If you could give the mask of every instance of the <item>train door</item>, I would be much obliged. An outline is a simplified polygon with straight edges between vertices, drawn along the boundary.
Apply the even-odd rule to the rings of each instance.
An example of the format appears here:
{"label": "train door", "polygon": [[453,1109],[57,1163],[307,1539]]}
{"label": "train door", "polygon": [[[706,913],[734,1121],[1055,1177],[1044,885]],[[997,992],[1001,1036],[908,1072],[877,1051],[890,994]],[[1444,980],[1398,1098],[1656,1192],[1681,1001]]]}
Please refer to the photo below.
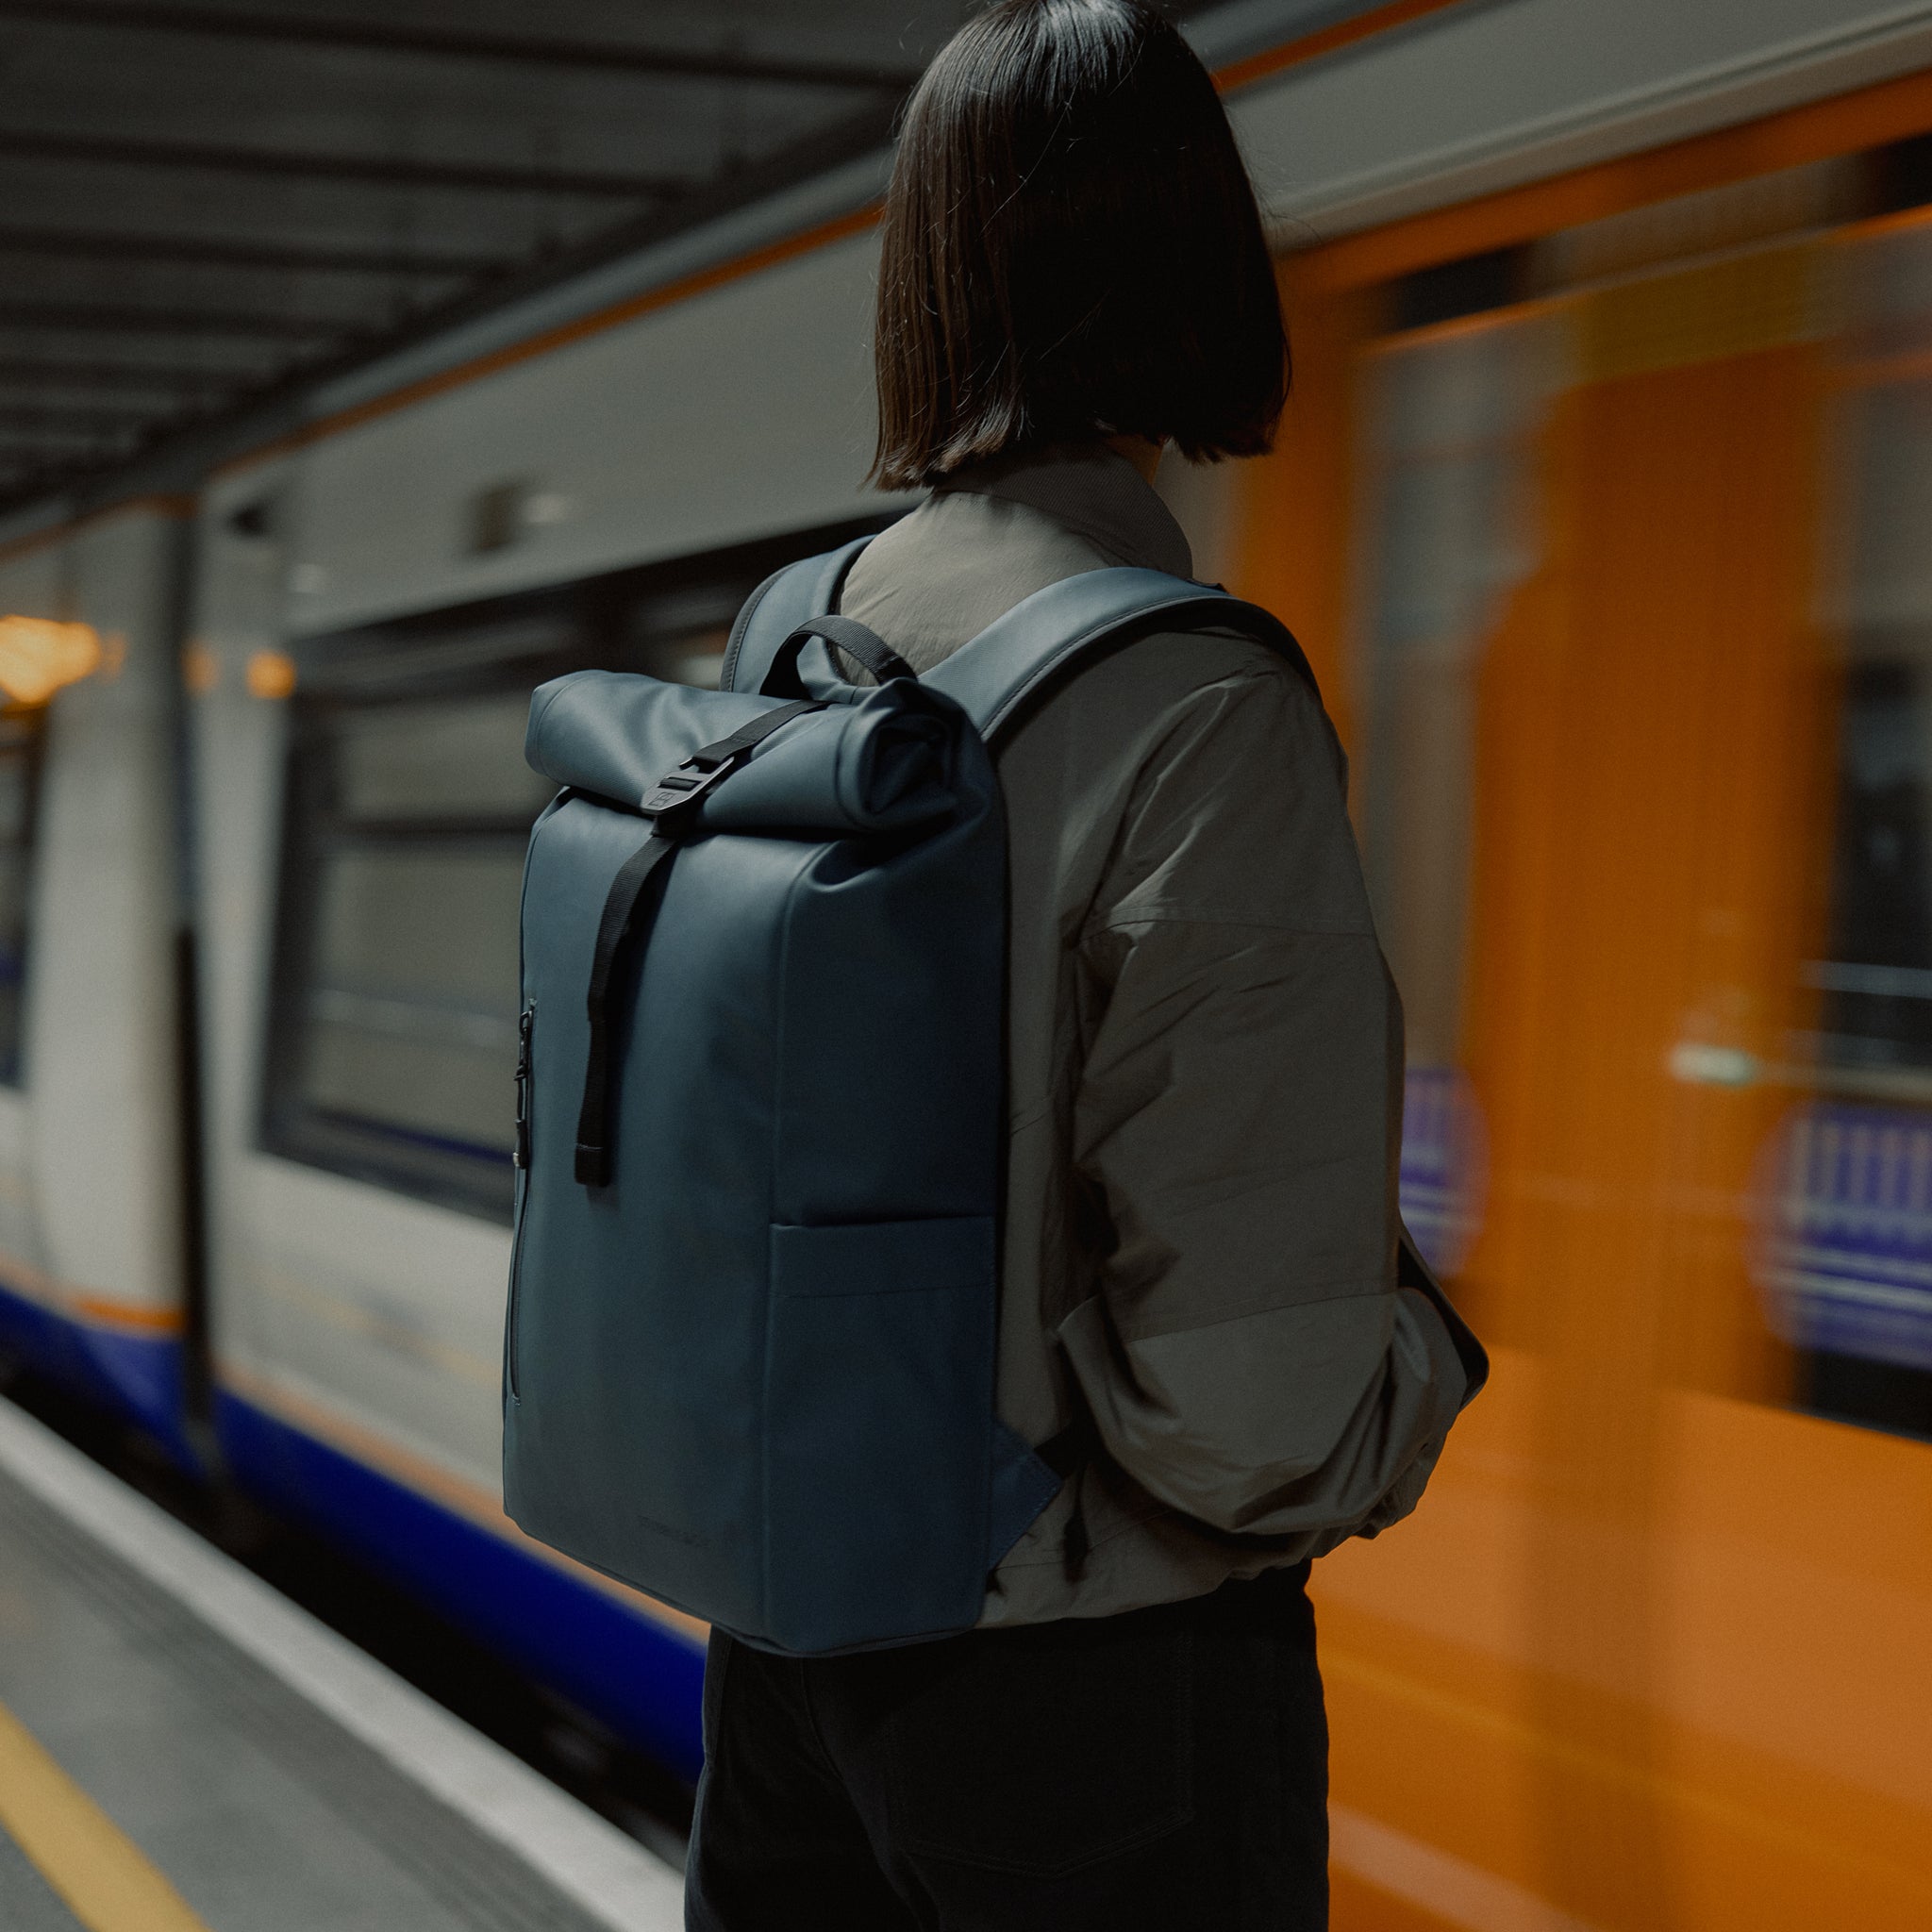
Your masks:
{"label": "train door", "polygon": [[[1497,1373],[1412,1524],[1329,1559],[1320,1579],[1334,1725],[1339,1924],[1479,1924],[1537,1912],[1591,1927],[1845,1922],[1905,1926],[1925,1908],[1907,1847],[1927,1820],[1884,1561],[1845,1552],[1843,1527],[1870,1493],[1926,1499],[1926,1472],[1884,1438],[1849,1436],[1797,1414],[1819,1352],[1774,1287],[1794,1120],[1823,1134],[1817,1097],[1834,1050],[1819,1048],[1824,979],[1893,1004],[1865,1022],[1859,1052],[1910,1073],[1923,941],[1907,921],[1854,942],[1860,862],[1917,866],[1918,620],[1851,649],[1848,753],[1840,757],[1834,384],[1844,336],[1846,167],[1825,162],[1636,207],[1477,257],[1430,260],[1364,287],[1316,258],[1290,266],[1290,287],[1350,411],[1290,446],[1255,494],[1251,579],[1311,627],[1351,742],[1357,831],[1410,1025],[1403,1202],[1497,1352]],[[1894,482],[1918,419],[1890,396],[1850,469],[1870,499],[1909,517]],[[1852,537],[1854,597],[1898,600],[1926,544]],[[1282,515],[1325,497],[1349,507],[1345,566],[1325,566]],[[1831,865],[1835,791],[1861,785],[1872,858]]]}
{"label": "train door", "polygon": [[1462,321],[1399,333],[1370,357],[1362,372],[1364,480],[1355,707],[1366,753],[1357,778],[1356,810],[1382,941],[1404,995],[1407,1062],[1401,1189],[1405,1219],[1438,1269],[1456,1274],[1480,1224],[1485,1188],[1486,1127],[1464,1064],[1479,693],[1488,655],[1538,557],[1538,447],[1561,355],[1560,332],[1547,316],[1507,313],[1505,319]]}

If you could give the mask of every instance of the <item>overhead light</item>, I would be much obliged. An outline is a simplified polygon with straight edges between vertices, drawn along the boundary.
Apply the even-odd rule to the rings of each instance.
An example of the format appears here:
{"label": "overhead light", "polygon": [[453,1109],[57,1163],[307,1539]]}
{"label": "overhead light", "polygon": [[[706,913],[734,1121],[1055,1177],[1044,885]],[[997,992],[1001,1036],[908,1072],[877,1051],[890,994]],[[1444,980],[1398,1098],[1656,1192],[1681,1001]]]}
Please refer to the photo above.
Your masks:
{"label": "overhead light", "polygon": [[0,616],[0,691],[16,703],[34,707],[44,703],[59,689],[88,676],[101,666],[104,655],[101,636],[92,625],[15,615]]}
{"label": "overhead light", "polygon": [[252,653],[246,662],[244,677],[247,690],[256,698],[273,700],[286,698],[291,694],[297,683],[297,670],[293,658],[285,652],[270,648],[261,648]]}

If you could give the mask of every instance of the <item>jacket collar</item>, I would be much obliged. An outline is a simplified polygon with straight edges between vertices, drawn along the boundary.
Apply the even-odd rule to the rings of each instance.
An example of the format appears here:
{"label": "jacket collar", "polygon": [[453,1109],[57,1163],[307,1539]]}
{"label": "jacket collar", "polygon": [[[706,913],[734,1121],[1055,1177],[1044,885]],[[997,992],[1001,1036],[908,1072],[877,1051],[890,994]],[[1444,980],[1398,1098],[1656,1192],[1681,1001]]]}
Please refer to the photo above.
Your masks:
{"label": "jacket collar", "polygon": [[1157,569],[1182,577],[1192,577],[1192,558],[1188,541],[1169,508],[1130,461],[1104,444],[1058,445],[998,458],[965,468],[939,484],[935,495],[958,492],[981,494],[1021,503],[1043,513],[1091,541],[1120,564]]}

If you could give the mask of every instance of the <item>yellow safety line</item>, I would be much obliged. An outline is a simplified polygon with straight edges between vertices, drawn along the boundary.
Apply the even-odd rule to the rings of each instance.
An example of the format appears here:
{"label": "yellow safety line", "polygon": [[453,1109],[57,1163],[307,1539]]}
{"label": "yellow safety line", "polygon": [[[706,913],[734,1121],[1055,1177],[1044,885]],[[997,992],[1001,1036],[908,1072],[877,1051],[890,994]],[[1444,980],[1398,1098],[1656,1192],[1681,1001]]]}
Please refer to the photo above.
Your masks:
{"label": "yellow safety line", "polygon": [[90,1932],[209,1932],[161,1874],[4,1705],[0,1705],[0,1824]]}

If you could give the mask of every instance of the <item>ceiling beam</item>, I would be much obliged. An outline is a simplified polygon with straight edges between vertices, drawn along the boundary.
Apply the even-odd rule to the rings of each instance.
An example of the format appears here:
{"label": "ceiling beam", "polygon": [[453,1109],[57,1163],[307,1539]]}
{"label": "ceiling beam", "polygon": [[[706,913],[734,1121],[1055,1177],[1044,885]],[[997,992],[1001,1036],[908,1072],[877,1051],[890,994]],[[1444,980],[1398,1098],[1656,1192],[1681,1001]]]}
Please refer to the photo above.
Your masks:
{"label": "ceiling beam", "polygon": [[140,334],[220,336],[312,341],[349,336],[373,324],[354,318],[306,318],[289,314],[233,310],[188,310],[84,302],[45,304],[0,300],[0,326]]}
{"label": "ceiling beam", "polygon": [[178,405],[147,411],[126,408],[100,408],[83,404],[49,404],[32,400],[22,401],[0,397],[0,433],[17,430],[106,436],[120,435],[148,427],[178,412]]}
{"label": "ceiling beam", "polygon": [[671,197],[694,186],[690,178],[490,164],[431,161],[359,154],[335,154],[71,134],[58,130],[0,129],[0,158],[137,167],[163,167],[230,174],[353,181],[391,188],[436,188],[486,192],[636,200]]}
{"label": "ceiling beam", "polygon": [[461,278],[502,271],[516,265],[515,258],[499,255],[436,253],[363,248],[346,248],[222,240],[190,236],[0,226],[0,255],[97,261],[131,262],[375,276]]}
{"label": "ceiling beam", "polygon": [[47,359],[10,356],[0,358],[0,384],[42,383],[56,387],[205,394],[242,387],[265,379],[266,372],[249,367],[222,371],[130,362]]}
{"label": "ceiling beam", "polygon": [[0,425],[0,458],[83,460],[109,450],[124,455],[134,432],[125,428],[111,434],[54,427],[44,429]]}
{"label": "ceiling beam", "polygon": [[917,81],[919,69],[871,63],[757,56],[742,52],[650,47],[617,42],[580,42],[547,37],[494,35],[413,25],[300,14],[265,13],[202,6],[130,4],[130,0],[0,0],[0,17],[77,25],[349,49],[383,55],[489,62],[672,79],[743,82],[900,93]]}

